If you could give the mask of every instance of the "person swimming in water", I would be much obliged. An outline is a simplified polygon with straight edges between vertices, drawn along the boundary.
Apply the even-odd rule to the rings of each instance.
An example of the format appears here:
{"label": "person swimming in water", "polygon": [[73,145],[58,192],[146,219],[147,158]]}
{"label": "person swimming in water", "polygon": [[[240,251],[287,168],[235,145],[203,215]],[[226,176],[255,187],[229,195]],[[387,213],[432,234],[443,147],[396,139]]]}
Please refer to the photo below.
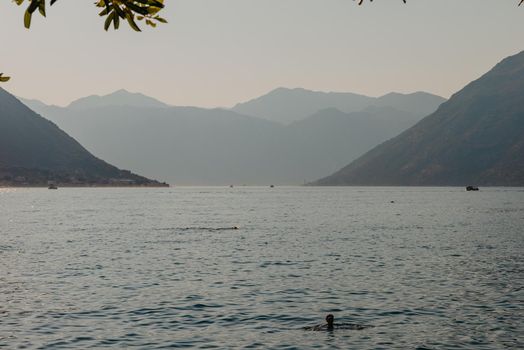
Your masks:
{"label": "person swimming in water", "polygon": [[360,330],[371,327],[372,326],[366,326],[355,324],[350,324],[346,323],[340,324],[335,324],[334,321],[334,315],[330,314],[328,314],[325,319],[327,323],[326,324],[318,325],[310,327],[304,327],[304,330],[317,331],[332,331],[336,329],[355,330]]}

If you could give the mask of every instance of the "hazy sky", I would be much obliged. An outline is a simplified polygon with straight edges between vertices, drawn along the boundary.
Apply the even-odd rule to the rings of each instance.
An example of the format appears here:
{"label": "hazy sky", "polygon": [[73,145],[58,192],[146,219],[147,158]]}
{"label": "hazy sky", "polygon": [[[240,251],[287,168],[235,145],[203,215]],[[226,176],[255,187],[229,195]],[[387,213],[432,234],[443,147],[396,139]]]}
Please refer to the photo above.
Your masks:
{"label": "hazy sky", "polygon": [[12,76],[12,81],[2,86],[19,96],[39,99],[47,103],[63,105],[79,97],[94,94],[105,94],[121,88],[150,95],[174,105],[229,106],[265,93],[279,86],[304,88],[327,91],[347,91],[377,96],[391,91],[408,92],[423,90],[447,97],[486,71],[504,57],[524,50],[524,7],[517,7],[518,0],[409,0],[406,6],[399,0],[379,0],[360,6],[349,0],[167,0],[163,15],[170,23],[137,34],[126,26],[115,32],[105,32],[93,0],[59,0],[48,12],[47,20],[35,14],[31,30],[23,29],[23,9],[6,0],[0,2],[0,71]]}

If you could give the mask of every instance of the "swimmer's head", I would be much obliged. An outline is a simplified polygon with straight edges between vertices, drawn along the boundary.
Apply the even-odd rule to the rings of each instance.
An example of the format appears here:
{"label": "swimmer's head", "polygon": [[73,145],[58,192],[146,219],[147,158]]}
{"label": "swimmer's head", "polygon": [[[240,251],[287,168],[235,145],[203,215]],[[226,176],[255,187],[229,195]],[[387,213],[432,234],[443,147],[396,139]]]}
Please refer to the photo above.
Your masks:
{"label": "swimmer's head", "polygon": [[325,319],[328,325],[328,326],[332,326],[334,322],[334,316],[332,314],[328,314]]}

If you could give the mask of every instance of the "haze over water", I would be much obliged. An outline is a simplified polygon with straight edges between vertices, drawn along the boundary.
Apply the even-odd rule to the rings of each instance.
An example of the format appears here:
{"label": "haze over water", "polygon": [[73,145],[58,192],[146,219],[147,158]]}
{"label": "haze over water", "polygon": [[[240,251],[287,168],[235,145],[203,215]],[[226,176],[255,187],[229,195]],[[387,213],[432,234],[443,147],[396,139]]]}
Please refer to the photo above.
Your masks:
{"label": "haze over water", "polygon": [[[487,349],[520,348],[524,346],[522,323],[524,312],[523,266],[524,189],[487,188],[473,194],[460,188],[358,188],[270,187],[200,188],[193,187],[164,189],[0,189],[0,347],[53,349],[68,348],[134,347],[148,349],[175,347],[196,348],[348,349]],[[300,328],[322,322],[326,313],[334,313],[337,321],[375,326],[361,331],[307,332]]]}

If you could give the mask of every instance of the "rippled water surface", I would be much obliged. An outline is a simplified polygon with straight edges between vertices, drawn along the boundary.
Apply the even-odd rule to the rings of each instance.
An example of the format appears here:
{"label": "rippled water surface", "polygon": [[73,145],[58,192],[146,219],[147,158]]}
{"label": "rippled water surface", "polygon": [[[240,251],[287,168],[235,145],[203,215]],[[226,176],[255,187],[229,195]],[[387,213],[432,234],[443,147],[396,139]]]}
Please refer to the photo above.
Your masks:
{"label": "rippled water surface", "polygon": [[[366,349],[516,349],[524,347],[524,189],[491,188],[472,193],[459,188],[311,188],[291,187],[261,188],[237,187],[227,188],[117,189],[0,189],[0,347],[56,349],[65,348],[155,348]],[[300,328],[321,323],[326,312],[335,314],[336,321],[374,326],[366,329],[328,332],[305,331]]]}

